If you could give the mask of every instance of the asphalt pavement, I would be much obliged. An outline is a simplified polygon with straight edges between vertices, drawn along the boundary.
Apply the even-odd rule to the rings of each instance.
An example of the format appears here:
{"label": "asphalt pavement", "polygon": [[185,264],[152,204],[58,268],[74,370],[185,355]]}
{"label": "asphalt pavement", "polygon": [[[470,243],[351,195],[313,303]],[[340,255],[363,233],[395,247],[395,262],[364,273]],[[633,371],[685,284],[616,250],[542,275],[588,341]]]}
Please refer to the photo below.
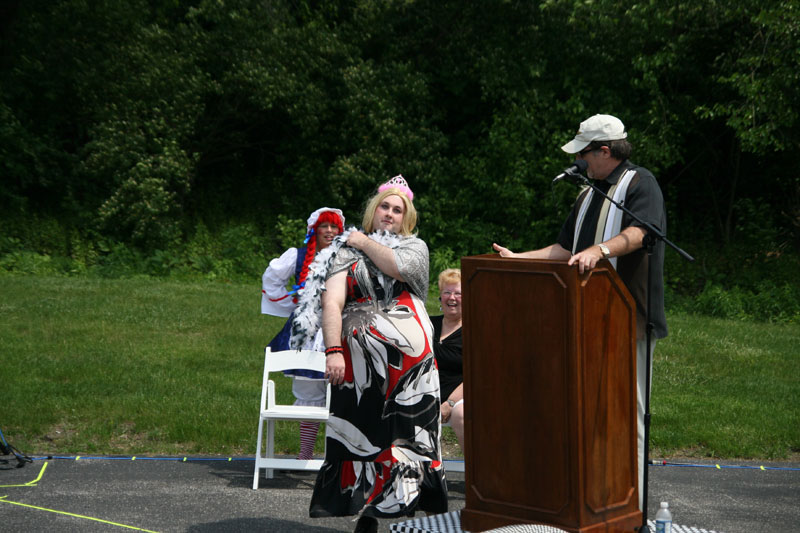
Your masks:
{"label": "asphalt pavement", "polygon": [[[282,532],[315,533],[352,531],[355,522],[350,518],[312,519],[308,517],[308,506],[315,477],[312,472],[278,472],[275,478],[266,481],[262,475],[258,491],[252,489],[253,463],[252,458],[156,458],[38,458],[21,468],[15,468],[16,461],[0,466],[0,532],[82,532],[140,531],[201,533],[222,532]],[[671,464],[650,466],[649,517],[653,518],[660,501],[668,501],[676,524],[717,533],[797,533],[800,528],[800,464],[722,461],[718,467],[714,462],[683,460]],[[464,474],[447,473],[451,512],[464,508]],[[408,519],[380,520],[380,531],[389,531],[391,525]]]}

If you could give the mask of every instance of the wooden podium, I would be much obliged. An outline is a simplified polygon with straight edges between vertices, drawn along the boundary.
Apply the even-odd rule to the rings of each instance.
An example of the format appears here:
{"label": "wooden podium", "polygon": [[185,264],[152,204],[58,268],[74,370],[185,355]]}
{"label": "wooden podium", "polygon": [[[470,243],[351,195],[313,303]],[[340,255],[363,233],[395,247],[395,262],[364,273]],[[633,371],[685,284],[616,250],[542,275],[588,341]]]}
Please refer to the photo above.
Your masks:
{"label": "wooden podium", "polygon": [[633,532],[643,523],[638,506],[636,382],[636,303],[607,260],[583,275],[561,261],[509,259],[494,254],[462,258],[465,421],[466,504],[460,515],[462,529],[477,532],[517,523],[536,523],[550,525],[572,533]]}

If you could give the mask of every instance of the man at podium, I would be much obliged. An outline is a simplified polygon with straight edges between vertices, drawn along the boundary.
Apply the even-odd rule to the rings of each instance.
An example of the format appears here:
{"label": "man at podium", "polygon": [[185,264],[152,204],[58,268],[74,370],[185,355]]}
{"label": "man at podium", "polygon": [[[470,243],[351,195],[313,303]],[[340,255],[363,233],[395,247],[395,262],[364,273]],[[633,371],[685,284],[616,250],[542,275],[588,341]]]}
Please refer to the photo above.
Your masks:
{"label": "man at podium", "polygon": [[[638,465],[639,487],[643,486],[645,448],[644,429],[647,343],[646,338],[646,324],[648,268],[652,268],[650,303],[652,329],[651,355],[657,339],[665,337],[667,332],[664,304],[663,272],[664,242],[657,240],[651,257],[643,247],[643,239],[647,232],[636,220],[587,187],[579,195],[554,244],[541,249],[516,253],[494,242],[492,247],[504,257],[566,260],[569,265],[576,265],[580,273],[592,269],[602,258],[610,261],[634,298],[637,308],[637,400],[638,422]],[[588,163],[586,174],[602,192],[618,201],[642,220],[666,234],[666,218],[662,193],[653,173],[629,161],[632,150],[623,123],[615,116],[598,114],[582,122],[574,139],[562,146],[562,150]],[[642,490],[639,494],[639,507],[642,508]]]}

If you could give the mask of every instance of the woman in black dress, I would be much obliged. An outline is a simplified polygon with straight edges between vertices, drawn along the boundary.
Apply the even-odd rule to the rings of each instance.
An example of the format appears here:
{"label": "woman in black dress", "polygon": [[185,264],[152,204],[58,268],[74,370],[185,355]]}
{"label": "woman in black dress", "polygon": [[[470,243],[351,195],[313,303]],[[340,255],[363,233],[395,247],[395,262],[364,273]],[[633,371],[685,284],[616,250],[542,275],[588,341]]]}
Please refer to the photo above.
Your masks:
{"label": "woman in black dress", "polygon": [[434,351],[439,371],[441,398],[441,417],[443,423],[449,423],[453,429],[463,451],[464,419],[462,352],[462,309],[461,274],[459,269],[446,269],[440,273],[438,280],[441,307],[444,315],[431,317],[434,328]]}

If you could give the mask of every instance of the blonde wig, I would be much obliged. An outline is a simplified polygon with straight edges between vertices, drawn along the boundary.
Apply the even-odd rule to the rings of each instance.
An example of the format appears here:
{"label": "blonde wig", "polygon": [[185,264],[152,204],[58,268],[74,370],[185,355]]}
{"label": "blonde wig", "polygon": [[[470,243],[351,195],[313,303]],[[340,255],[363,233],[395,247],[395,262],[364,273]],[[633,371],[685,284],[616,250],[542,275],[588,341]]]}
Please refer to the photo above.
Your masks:
{"label": "blonde wig", "polygon": [[369,200],[363,216],[362,225],[366,233],[372,233],[375,229],[374,224],[375,212],[378,207],[385,198],[392,195],[396,195],[400,197],[404,205],[404,214],[399,234],[405,236],[412,235],[413,231],[416,226],[417,218],[417,212],[412,202],[408,197],[401,189],[395,187],[391,187],[380,191]]}

